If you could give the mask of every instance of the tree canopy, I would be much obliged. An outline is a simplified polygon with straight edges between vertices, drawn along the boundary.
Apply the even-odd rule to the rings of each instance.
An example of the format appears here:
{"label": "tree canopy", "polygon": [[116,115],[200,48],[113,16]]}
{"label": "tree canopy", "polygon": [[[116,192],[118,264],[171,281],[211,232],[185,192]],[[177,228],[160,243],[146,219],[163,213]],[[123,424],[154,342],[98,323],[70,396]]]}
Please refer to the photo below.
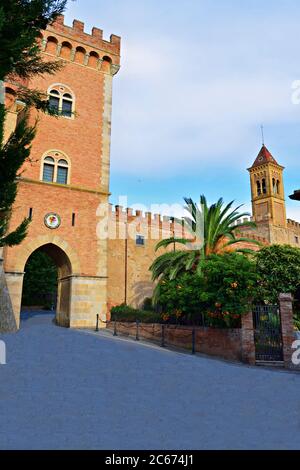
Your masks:
{"label": "tree canopy", "polygon": [[[185,246],[184,250],[176,249],[165,253],[157,258],[150,267],[154,281],[165,279],[174,280],[180,274],[191,271],[200,273],[202,269],[202,261],[206,259],[213,254],[220,254],[234,251],[242,253],[253,253],[253,249],[245,248],[240,243],[253,244],[253,247],[259,245],[260,243],[250,238],[239,236],[240,230],[246,228],[255,228],[256,224],[251,221],[246,221],[240,222],[241,219],[251,214],[245,213],[240,213],[239,210],[242,206],[233,208],[234,200],[225,206],[223,199],[219,199],[216,203],[209,206],[203,194],[200,199],[200,207],[191,198],[185,198],[186,206],[189,215],[185,219],[185,225],[192,238],[172,238],[160,241],[157,246],[157,250],[162,247],[167,248],[173,245],[175,248],[176,244]],[[159,294],[160,282],[154,294],[154,302]]]}
{"label": "tree canopy", "polygon": [[263,248],[256,256],[257,271],[261,279],[260,286],[258,290],[258,295],[261,300],[277,304],[279,293],[290,293],[295,296],[300,286],[300,249],[287,245],[273,245],[268,247]]}
{"label": "tree canopy", "polygon": [[7,113],[4,102],[0,102],[0,247],[11,246],[21,243],[26,236],[29,220],[25,219],[16,229],[9,233],[9,226],[12,207],[16,197],[19,171],[30,154],[31,147],[36,131],[36,126],[27,126],[28,109],[33,106],[39,110],[51,112],[48,108],[47,96],[38,90],[34,90],[26,86],[26,81],[36,75],[55,73],[62,64],[57,61],[43,61],[37,39],[41,31],[54,21],[58,15],[62,13],[66,5],[67,0],[0,0],[0,87],[6,81],[15,84],[18,99],[23,101],[25,108],[19,117],[15,131],[11,135],[6,143],[4,140],[4,129]]}

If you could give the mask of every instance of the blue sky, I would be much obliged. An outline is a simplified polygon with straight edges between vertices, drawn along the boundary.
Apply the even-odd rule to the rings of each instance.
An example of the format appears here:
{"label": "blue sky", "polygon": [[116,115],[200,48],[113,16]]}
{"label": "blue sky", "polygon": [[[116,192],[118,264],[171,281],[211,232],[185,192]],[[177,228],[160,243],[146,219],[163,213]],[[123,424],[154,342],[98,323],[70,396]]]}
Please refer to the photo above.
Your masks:
{"label": "blue sky", "polygon": [[[122,36],[122,67],[114,82],[111,173],[112,202],[117,204],[119,195],[128,195],[128,204],[181,204],[183,196],[192,196],[196,201],[203,192],[212,203],[221,196],[226,200],[234,199],[250,208],[250,190],[247,169],[253,162],[261,146],[260,124],[264,124],[266,145],[280,164],[285,165],[285,187],[287,196],[300,187],[300,106],[292,103],[293,83],[300,79],[300,2],[296,0],[267,0],[263,2],[254,0],[118,0],[79,0],[70,3],[66,15],[66,23],[71,24],[74,18],[84,20],[88,33],[94,25],[103,29],[106,40],[113,33]],[[300,204],[287,199],[288,216],[300,221]]]}

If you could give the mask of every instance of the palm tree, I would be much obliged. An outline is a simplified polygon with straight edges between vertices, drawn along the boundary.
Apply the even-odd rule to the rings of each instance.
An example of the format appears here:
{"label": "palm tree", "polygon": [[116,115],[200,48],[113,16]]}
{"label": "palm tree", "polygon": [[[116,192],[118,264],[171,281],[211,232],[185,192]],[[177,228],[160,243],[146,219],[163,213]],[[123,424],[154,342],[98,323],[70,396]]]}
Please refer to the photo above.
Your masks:
{"label": "palm tree", "polygon": [[242,248],[239,244],[243,242],[258,245],[262,244],[254,239],[237,236],[240,228],[255,228],[256,224],[250,221],[238,222],[241,218],[251,215],[248,213],[239,213],[240,206],[233,209],[234,200],[224,207],[224,202],[222,198],[216,203],[209,207],[206,199],[203,194],[200,199],[200,207],[189,198],[184,199],[187,205],[186,209],[189,213],[189,217],[185,217],[185,223],[191,235],[191,239],[185,238],[171,238],[163,240],[156,246],[156,251],[162,247],[167,248],[171,245],[180,244],[188,248],[184,250],[179,250],[175,249],[158,257],[151,266],[152,275],[153,281],[166,279],[173,280],[181,273],[191,271],[200,272],[201,268],[201,261],[204,260],[212,254],[221,254],[225,252],[232,251],[243,253],[253,253],[252,248]]}

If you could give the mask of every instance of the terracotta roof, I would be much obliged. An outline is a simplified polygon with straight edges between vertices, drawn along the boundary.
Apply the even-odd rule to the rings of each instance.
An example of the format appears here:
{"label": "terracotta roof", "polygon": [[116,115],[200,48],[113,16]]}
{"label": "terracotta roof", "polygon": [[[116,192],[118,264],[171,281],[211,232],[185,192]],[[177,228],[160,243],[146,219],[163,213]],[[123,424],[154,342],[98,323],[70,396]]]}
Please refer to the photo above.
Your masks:
{"label": "terracotta roof", "polygon": [[273,163],[279,166],[277,162],[267,148],[263,145],[252,167],[254,167],[265,164],[266,163]]}

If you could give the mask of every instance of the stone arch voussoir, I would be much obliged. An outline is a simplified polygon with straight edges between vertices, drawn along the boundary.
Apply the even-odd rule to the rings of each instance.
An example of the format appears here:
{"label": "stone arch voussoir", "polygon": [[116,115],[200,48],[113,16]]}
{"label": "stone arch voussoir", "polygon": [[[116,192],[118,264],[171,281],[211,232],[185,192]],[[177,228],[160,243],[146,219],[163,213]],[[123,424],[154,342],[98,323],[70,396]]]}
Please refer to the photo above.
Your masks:
{"label": "stone arch voussoir", "polygon": [[58,247],[65,252],[69,259],[72,267],[72,274],[80,274],[81,271],[79,258],[76,252],[70,245],[70,244],[58,236],[53,234],[38,237],[24,245],[22,251],[19,256],[16,267],[16,271],[20,272],[24,272],[25,266],[28,259],[31,254],[36,250],[47,244],[52,244]]}

